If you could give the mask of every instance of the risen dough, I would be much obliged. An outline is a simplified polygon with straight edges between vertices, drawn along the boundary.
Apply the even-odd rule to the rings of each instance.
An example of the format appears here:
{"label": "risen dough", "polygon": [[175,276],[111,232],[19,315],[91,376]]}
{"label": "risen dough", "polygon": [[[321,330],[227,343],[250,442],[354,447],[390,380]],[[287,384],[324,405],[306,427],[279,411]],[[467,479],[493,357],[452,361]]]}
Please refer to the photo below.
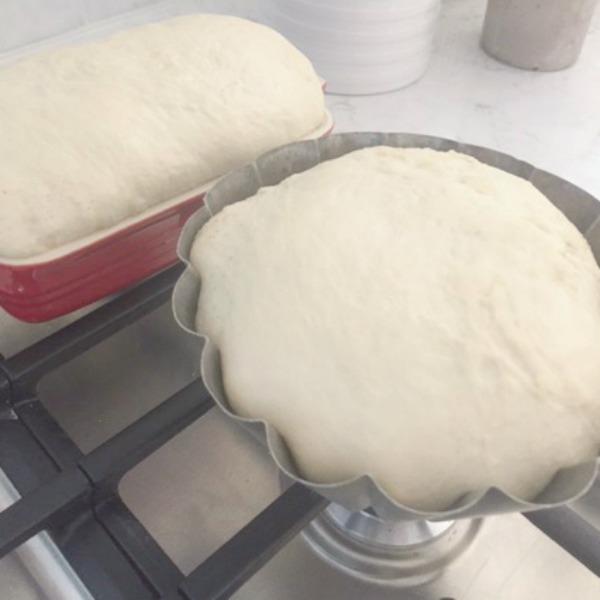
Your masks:
{"label": "risen dough", "polygon": [[600,440],[600,273],[585,239],[532,184],[458,153],[381,147],[354,152],[292,177],[220,212],[198,233],[191,255],[202,281],[197,324],[221,349],[227,395],[238,414],[266,419],[284,436],[303,475],[314,482],[334,483],[368,473],[396,500],[421,510],[445,509],[465,492],[496,486],[523,499],[534,497],[560,467],[595,458]]}
{"label": "risen dough", "polygon": [[214,15],[191,15],[119,33],[105,40],[48,51],[0,69],[0,256],[10,258],[32,256],[102,229],[204,183],[274,147],[301,138],[316,129],[324,120],[324,105],[321,84],[307,59],[280,35],[264,26],[237,18]]}

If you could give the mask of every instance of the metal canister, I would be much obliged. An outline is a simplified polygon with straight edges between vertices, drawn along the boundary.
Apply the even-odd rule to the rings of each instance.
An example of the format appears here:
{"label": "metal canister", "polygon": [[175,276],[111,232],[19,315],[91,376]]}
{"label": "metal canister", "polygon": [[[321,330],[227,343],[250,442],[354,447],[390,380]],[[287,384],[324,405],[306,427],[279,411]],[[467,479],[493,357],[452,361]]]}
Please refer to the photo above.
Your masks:
{"label": "metal canister", "polygon": [[481,41],[482,48],[494,58],[513,66],[530,70],[551,71],[564,69],[573,65],[578,59],[596,7],[599,0],[488,0]]}

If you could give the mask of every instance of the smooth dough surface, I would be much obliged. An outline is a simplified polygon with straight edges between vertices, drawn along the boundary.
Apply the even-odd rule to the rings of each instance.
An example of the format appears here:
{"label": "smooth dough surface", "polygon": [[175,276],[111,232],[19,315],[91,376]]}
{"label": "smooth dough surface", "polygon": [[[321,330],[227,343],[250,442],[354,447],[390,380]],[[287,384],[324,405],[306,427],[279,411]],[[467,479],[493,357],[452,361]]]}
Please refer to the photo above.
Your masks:
{"label": "smooth dough surface", "polygon": [[369,473],[395,500],[422,511],[446,509],[464,493],[496,486],[525,500],[537,495],[559,468],[595,458],[600,440],[600,273],[586,241],[562,213],[528,182],[455,152],[381,147],[356,151],[294,176],[218,213],[199,232],[192,250],[192,262],[203,280],[196,325],[220,347],[227,395],[236,413],[268,420],[286,439],[302,474],[312,482],[333,483]]}
{"label": "smooth dough surface", "polygon": [[279,145],[299,139],[317,129],[325,119],[322,85],[307,59],[279,34],[264,26],[235,17],[215,15],[189,15],[119,33],[104,40],[47,51],[0,69],[0,257],[27,258],[103,229],[205,183]]}

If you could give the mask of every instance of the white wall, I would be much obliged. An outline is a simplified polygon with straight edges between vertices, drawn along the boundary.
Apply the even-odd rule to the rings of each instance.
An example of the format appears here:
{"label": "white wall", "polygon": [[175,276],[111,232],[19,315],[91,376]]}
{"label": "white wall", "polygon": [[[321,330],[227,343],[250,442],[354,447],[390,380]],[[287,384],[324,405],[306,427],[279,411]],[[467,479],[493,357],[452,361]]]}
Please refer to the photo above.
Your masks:
{"label": "white wall", "polygon": [[0,53],[68,31],[89,23],[130,11],[141,7],[159,2],[161,0],[0,0]]}

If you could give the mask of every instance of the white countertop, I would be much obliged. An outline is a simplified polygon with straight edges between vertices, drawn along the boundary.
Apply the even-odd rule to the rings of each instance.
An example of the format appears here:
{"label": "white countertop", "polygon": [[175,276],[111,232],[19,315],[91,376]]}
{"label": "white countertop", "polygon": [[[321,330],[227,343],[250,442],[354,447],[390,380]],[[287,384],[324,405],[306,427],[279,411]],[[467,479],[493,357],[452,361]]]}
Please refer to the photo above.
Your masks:
{"label": "white countertop", "polygon": [[413,85],[396,92],[366,97],[329,96],[328,105],[336,118],[336,131],[361,130],[402,131],[434,135],[484,146],[510,154],[556,174],[580,186],[600,198],[600,9],[596,14],[581,56],[576,65],[565,71],[549,73],[524,71],[504,65],[485,54],[479,45],[485,2],[481,0],[443,0],[443,10],[435,52],[430,67],[422,79]]}

